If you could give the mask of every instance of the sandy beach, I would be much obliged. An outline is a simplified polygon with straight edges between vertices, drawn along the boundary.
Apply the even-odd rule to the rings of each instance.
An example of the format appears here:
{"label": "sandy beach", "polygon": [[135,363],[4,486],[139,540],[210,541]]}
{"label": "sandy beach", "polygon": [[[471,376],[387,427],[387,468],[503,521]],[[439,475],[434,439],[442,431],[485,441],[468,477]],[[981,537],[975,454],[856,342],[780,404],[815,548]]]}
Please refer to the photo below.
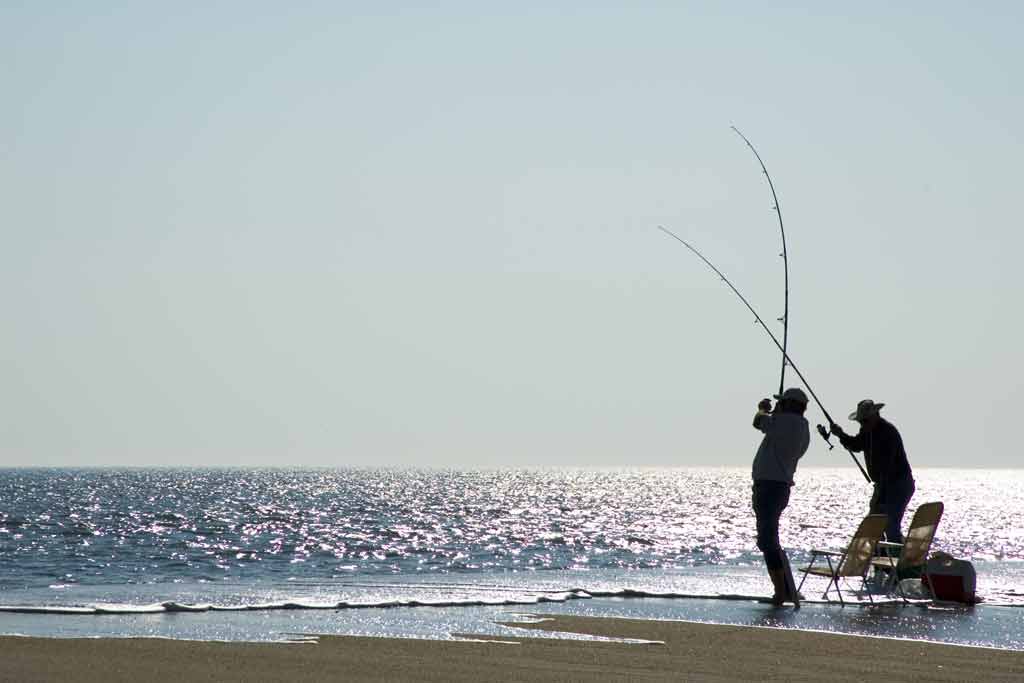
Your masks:
{"label": "sandy beach", "polygon": [[662,642],[646,644],[533,638],[527,637],[484,642],[444,641],[354,637],[321,637],[317,643],[286,644],[205,642],[151,639],[53,639],[0,637],[0,681],[109,681],[148,680],[229,681],[275,680],[304,681],[339,680],[381,681],[580,680],[860,680],[873,679],[955,681],[1017,681],[1024,671],[1024,652],[786,630],[688,623],[557,616],[524,628],[551,630]]}

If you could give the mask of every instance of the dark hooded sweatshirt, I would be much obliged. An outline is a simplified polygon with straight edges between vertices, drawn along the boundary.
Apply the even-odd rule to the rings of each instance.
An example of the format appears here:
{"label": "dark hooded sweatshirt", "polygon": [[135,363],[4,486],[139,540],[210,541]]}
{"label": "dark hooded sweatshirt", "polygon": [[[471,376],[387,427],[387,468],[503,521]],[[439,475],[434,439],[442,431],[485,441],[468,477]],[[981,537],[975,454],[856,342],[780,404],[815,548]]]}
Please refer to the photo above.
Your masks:
{"label": "dark hooded sweatshirt", "polygon": [[900,434],[894,426],[884,419],[880,418],[873,430],[867,432],[862,428],[855,437],[843,434],[838,435],[842,445],[854,452],[864,452],[867,470],[871,480],[883,486],[887,483],[912,478],[912,473]]}

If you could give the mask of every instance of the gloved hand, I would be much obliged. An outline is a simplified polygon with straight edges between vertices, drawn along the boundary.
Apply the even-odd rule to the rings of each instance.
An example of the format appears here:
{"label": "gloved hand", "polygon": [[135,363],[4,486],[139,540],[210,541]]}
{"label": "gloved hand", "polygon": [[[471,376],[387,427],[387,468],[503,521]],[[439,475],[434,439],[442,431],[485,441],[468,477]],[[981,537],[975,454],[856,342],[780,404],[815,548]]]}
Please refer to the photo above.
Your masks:
{"label": "gloved hand", "polygon": [[845,433],[841,426],[835,423],[830,423],[829,428],[830,432],[835,435],[840,436],[845,436]]}
{"label": "gloved hand", "polygon": [[772,409],[772,404],[770,400],[764,397],[758,404],[758,410],[761,412],[770,413]]}

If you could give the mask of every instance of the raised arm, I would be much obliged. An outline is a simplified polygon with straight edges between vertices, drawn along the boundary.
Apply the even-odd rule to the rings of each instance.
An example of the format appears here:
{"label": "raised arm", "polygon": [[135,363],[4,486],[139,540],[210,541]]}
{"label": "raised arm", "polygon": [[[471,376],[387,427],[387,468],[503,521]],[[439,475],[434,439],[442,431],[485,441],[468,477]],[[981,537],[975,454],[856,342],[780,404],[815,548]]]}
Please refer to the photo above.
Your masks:
{"label": "raised arm", "polygon": [[865,436],[863,430],[859,431],[857,435],[853,436],[847,435],[840,425],[833,423],[830,428],[831,433],[838,437],[842,445],[849,450],[853,452],[863,452],[865,445]]}
{"label": "raised arm", "polygon": [[771,423],[771,417],[772,405],[770,400],[765,398],[758,403],[757,412],[754,417],[752,424],[754,428],[766,433]]}

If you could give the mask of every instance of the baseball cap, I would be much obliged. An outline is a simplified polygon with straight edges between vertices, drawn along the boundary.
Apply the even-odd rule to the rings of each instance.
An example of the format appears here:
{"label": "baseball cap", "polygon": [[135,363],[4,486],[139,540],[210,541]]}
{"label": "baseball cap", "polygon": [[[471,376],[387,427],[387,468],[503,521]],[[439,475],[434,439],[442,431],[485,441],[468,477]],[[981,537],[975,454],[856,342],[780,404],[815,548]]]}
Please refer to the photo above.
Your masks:
{"label": "baseball cap", "polygon": [[778,400],[791,400],[799,402],[805,405],[808,403],[808,397],[801,389],[794,387],[785,390],[781,395],[777,394],[773,396]]}

